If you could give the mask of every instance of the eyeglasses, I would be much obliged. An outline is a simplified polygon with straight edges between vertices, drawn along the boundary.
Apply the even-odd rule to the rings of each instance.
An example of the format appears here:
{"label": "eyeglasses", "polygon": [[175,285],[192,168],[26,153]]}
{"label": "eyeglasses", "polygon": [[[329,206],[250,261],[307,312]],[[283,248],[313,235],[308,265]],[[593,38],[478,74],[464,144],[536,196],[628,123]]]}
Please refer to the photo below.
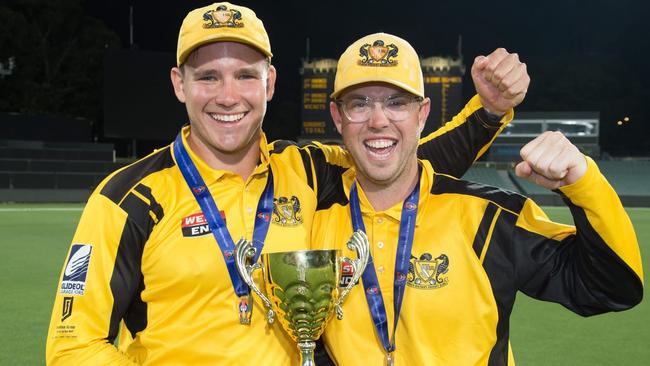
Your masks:
{"label": "eyeglasses", "polygon": [[406,120],[421,104],[424,98],[410,95],[392,95],[382,99],[377,99],[364,96],[353,97],[345,100],[336,100],[337,105],[341,108],[349,121],[353,123],[363,123],[369,120],[373,112],[375,103],[380,103],[384,114],[388,119],[394,122],[400,122]]}

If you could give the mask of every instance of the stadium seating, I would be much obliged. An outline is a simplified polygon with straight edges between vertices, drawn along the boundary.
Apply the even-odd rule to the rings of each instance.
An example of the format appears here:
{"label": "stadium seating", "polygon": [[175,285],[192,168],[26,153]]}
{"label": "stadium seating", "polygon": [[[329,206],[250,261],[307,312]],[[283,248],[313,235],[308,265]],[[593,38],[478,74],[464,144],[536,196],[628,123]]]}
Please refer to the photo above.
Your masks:
{"label": "stadium seating", "polygon": [[620,161],[602,161],[598,162],[599,167],[610,183],[617,191],[621,196],[645,196],[650,195],[650,160],[624,160]]}
{"label": "stadium seating", "polygon": [[119,168],[126,163],[116,162],[113,144],[97,143],[72,143],[10,140],[0,141],[0,201],[84,201],[101,180],[109,173]]}
{"label": "stadium seating", "polygon": [[503,174],[505,171],[496,169],[491,167],[473,165],[461,179],[485,184],[516,191],[517,190],[508,176]]}
{"label": "stadium seating", "polygon": [[[0,202],[7,201],[30,202],[84,201],[101,180],[111,172],[125,165],[128,162],[116,162],[113,145],[97,143],[67,143],[34,141],[0,140]],[[597,161],[600,169],[616,190],[626,206],[650,206],[650,160],[628,160]],[[476,162],[462,178],[466,180],[482,183],[518,192],[533,198],[541,205],[557,205],[562,204],[559,196],[534,184],[515,176],[513,166],[508,163],[496,163]]]}
{"label": "stadium seating", "polygon": [[[650,160],[640,160],[610,160],[597,162],[602,172],[620,196],[624,206],[650,206]],[[516,176],[512,167],[507,164],[496,165],[492,163],[476,162],[462,178],[468,180],[495,186],[515,191],[532,198],[541,205],[562,205],[561,197],[554,193]]]}

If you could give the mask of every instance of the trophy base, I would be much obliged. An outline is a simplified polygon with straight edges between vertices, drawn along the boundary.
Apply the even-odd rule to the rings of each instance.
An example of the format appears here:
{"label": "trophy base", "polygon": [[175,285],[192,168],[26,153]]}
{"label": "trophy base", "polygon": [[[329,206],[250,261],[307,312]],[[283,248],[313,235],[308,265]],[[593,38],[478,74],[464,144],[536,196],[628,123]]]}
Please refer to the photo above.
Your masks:
{"label": "trophy base", "polygon": [[314,352],[316,345],[314,341],[304,341],[297,344],[300,351],[301,362],[301,366],[315,366],[314,356]]}

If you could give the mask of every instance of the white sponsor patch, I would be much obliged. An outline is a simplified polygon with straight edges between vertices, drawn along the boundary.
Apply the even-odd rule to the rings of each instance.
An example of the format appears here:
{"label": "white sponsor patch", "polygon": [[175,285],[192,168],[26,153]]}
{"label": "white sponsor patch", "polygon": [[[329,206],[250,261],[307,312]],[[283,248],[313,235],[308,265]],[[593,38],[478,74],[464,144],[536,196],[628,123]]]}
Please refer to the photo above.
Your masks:
{"label": "white sponsor patch", "polygon": [[90,261],[92,249],[92,245],[80,244],[73,244],[70,253],[64,272],[60,292],[62,294],[83,295],[85,290],[86,278]]}

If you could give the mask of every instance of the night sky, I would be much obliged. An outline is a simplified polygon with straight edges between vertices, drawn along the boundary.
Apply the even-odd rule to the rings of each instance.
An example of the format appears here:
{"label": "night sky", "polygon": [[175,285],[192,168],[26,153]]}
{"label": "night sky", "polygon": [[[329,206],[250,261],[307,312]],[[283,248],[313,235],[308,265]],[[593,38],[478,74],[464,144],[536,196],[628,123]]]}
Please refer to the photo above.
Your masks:
{"label": "night sky", "polygon": [[[488,53],[497,47],[504,47],[512,52],[517,52],[528,67],[532,80],[527,99],[518,109],[532,111],[601,111],[601,144],[605,149],[621,154],[650,155],[650,109],[650,79],[647,65],[650,58],[650,33],[647,21],[650,5],[642,0],[594,1],[456,1],[241,1],[236,4],[251,7],[263,21],[269,34],[274,55],[273,62],[278,71],[276,94],[270,108],[292,109],[292,118],[300,120],[300,65],[306,54],[306,39],[310,39],[310,58],[337,58],[348,45],[361,36],[380,31],[392,33],[409,40],[422,57],[456,55],[458,39],[462,34],[462,52],[468,71],[475,56]],[[119,35],[125,48],[129,48],[129,6],[134,5],[134,43],[139,50],[175,52],[178,30],[185,15],[192,9],[209,4],[205,1],[178,1],[174,2],[113,0],[109,1],[87,1],[86,8],[87,14],[100,19]],[[294,138],[299,132],[299,124],[289,123],[285,126],[264,126],[273,137]],[[467,71],[464,90],[466,100],[472,93],[471,79]],[[629,116],[630,123],[617,127],[616,121]]]}

